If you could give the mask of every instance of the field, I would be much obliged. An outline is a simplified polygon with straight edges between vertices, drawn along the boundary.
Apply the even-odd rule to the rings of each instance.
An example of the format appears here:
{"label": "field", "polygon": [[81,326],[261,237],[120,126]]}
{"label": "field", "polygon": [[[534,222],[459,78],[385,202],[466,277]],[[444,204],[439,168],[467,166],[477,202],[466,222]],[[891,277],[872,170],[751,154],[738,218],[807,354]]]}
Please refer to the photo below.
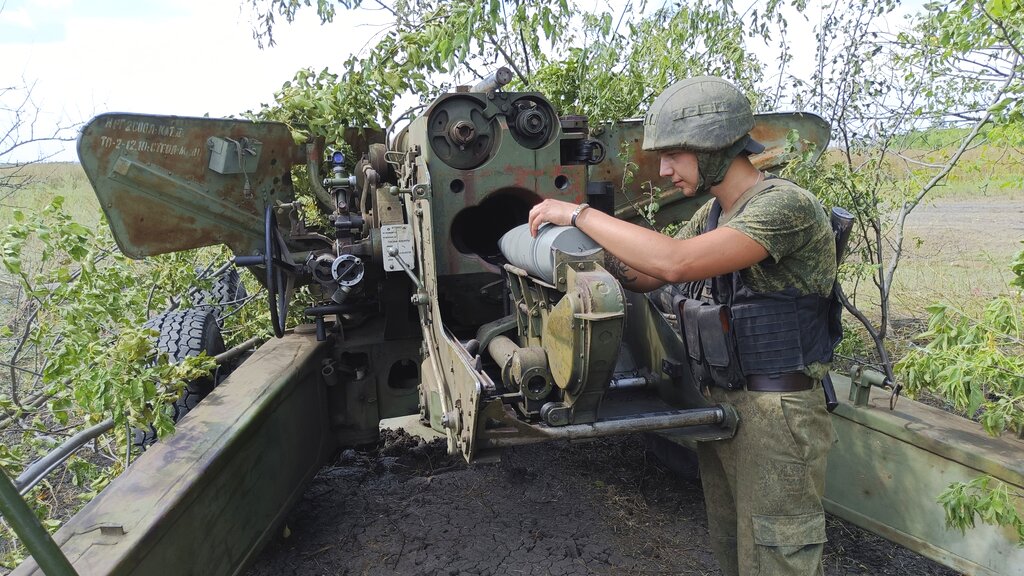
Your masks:
{"label": "field", "polygon": [[[510,509],[500,513],[533,525],[495,527],[508,538],[518,530],[541,544],[534,555],[548,556],[568,574],[580,569],[581,557],[606,563],[605,572],[613,573],[616,566],[651,572],[715,573],[706,548],[689,544],[704,534],[699,486],[667,478],[664,471],[647,461],[642,447],[633,439],[610,444],[598,443],[578,447],[518,450],[497,468],[454,467],[451,474],[436,479],[416,467],[413,474],[381,473],[380,454],[352,455],[326,469],[310,489],[298,514],[291,520],[297,540],[280,541],[268,551],[252,574],[311,573],[325,567],[359,573],[382,562],[395,574],[429,573],[428,567],[415,563],[416,553],[402,558],[406,538],[412,547],[416,536],[372,521],[391,512],[377,506],[383,501],[365,490],[401,491],[413,487],[423,497],[408,505],[418,506],[429,500],[443,509],[467,491],[477,491],[482,507],[490,498],[507,499],[501,492],[521,490],[522,482],[540,482],[548,490],[576,490],[594,510],[608,503],[608,509],[594,511],[595,534],[580,524],[569,545],[561,541],[557,550],[543,536],[555,530],[559,522]],[[976,150],[969,166],[952,174],[951,180],[911,215],[907,224],[903,258],[895,283],[893,306],[895,325],[920,326],[925,318],[924,306],[941,299],[970,310],[978,308],[992,296],[1009,291],[1009,261],[1024,245],[1024,191],[1019,158],[991,158]],[[55,195],[63,196],[74,221],[93,227],[101,220],[98,205],[78,164],[39,164],[28,169],[33,182],[13,195],[0,196],[0,229],[15,221],[15,210],[36,211],[47,205]],[[867,573],[946,574],[941,568],[837,521],[830,522],[829,535],[834,542],[828,553],[830,574],[855,573],[858,565]],[[43,495],[52,519],[66,519],[79,504],[73,497],[82,490],[71,486],[72,473],[65,470],[51,477],[51,486]],[[0,326],[16,327],[19,316],[24,314],[24,299],[13,276],[0,268]],[[20,337],[17,333],[0,335],[0,362],[7,362]],[[856,291],[861,306],[870,311],[874,294],[871,286],[863,284]],[[9,393],[11,375],[0,364],[0,399]],[[859,556],[851,550],[867,537],[874,551]],[[524,541],[508,547],[508,552],[527,553],[534,548]],[[5,431],[4,442],[16,442],[25,431]],[[353,497],[365,503],[356,515],[346,500]],[[29,259],[29,267],[40,267],[38,248]],[[639,541],[647,561],[630,551]],[[0,541],[0,555],[10,552],[9,542]],[[459,557],[469,563],[476,561],[471,554]],[[594,548],[613,551],[594,556]],[[358,555],[345,547],[360,546]],[[57,439],[67,436],[72,430],[59,432]],[[349,531],[323,534],[326,529]],[[587,474],[584,463],[595,464]]]}

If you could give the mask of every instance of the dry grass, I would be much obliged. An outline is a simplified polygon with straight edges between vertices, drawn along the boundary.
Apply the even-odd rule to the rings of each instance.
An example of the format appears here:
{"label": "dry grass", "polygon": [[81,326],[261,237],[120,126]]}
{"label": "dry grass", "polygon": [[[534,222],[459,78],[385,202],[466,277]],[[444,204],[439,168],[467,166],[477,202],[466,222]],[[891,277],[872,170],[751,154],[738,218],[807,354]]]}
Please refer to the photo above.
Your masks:
{"label": "dry grass", "polygon": [[65,206],[77,222],[91,226],[96,224],[100,217],[99,205],[81,165],[76,163],[40,163],[22,167],[19,175],[27,177],[26,185],[14,191],[7,191],[0,189],[0,228],[12,223],[14,210],[19,209],[28,211],[37,210],[49,204],[55,196],[63,196],[66,200]]}

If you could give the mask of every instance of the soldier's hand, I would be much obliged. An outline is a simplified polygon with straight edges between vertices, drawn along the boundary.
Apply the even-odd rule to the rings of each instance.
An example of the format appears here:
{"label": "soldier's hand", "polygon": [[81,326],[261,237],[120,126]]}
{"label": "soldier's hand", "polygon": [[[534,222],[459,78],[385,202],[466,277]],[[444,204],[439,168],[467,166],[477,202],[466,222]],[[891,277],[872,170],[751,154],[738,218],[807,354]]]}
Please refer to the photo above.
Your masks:
{"label": "soldier's hand", "polygon": [[578,204],[575,204],[553,199],[547,199],[532,207],[529,216],[530,235],[535,237],[540,226],[545,223],[550,223],[556,225],[565,226],[570,225],[572,215]]}

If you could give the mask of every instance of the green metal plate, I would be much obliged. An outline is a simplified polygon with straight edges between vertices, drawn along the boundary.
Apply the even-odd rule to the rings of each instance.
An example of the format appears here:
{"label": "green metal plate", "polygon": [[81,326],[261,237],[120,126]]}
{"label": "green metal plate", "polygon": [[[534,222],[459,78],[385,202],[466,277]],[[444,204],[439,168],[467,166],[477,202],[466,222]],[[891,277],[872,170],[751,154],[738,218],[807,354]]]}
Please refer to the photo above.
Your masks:
{"label": "green metal plate", "polygon": [[[952,482],[971,480],[983,474],[990,474],[1007,484],[1011,492],[1024,493],[1024,442],[1008,436],[993,438],[984,433],[978,424],[909,399],[900,399],[892,412],[888,409],[889,393],[873,388],[869,406],[858,407],[845,403],[840,405],[832,416],[839,441],[830,454],[827,474],[825,504],[828,511],[945,565],[969,574],[989,576],[1019,574],[1024,566],[1024,548],[1016,546],[1016,534],[1011,530],[981,524],[963,534],[945,525],[944,510],[935,498]],[[847,398],[849,378],[833,375],[838,398]]]}
{"label": "green metal plate", "polygon": [[[238,253],[250,253],[262,245],[264,205],[270,201],[289,202],[292,198],[289,173],[292,164],[305,163],[305,150],[294,143],[288,126],[278,123],[238,120],[112,113],[98,116],[85,125],[78,142],[79,159],[94,189],[121,252],[134,258],[224,243]],[[242,154],[231,142],[245,143]]]}

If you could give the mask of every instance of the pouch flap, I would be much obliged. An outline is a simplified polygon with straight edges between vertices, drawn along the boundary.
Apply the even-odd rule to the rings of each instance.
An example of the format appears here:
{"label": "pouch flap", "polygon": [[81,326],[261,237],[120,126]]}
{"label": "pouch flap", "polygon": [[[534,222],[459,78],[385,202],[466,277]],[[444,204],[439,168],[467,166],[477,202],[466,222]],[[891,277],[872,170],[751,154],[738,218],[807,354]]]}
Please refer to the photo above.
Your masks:
{"label": "pouch flap", "polygon": [[778,516],[756,515],[752,516],[754,540],[756,544],[764,546],[790,546],[797,547],[826,542],[825,521],[824,512],[791,516]]}

